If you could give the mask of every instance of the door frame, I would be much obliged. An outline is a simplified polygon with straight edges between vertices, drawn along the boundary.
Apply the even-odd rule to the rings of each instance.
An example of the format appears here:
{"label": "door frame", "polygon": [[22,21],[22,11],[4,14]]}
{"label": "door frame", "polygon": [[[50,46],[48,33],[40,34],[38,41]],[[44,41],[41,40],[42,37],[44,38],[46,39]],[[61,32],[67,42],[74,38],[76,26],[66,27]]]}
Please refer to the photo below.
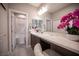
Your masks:
{"label": "door frame", "polygon": [[26,24],[27,22],[26,27],[26,47],[30,46],[28,44],[29,39],[28,41],[28,30],[29,32],[28,27],[28,14],[26,12],[18,11],[13,9],[9,9],[9,53],[12,53],[12,38],[11,40],[12,36],[11,33],[12,35],[11,23],[12,25],[11,19],[12,21],[11,16],[14,12],[15,13],[25,14],[26,16]]}

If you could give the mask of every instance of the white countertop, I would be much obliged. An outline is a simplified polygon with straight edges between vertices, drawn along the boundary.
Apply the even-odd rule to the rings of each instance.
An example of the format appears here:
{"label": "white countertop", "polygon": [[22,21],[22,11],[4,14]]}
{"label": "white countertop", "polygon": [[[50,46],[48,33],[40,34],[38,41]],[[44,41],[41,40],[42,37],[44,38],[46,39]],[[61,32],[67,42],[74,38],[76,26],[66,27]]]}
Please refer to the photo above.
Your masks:
{"label": "white countertop", "polygon": [[[75,41],[70,40],[62,36],[62,37],[57,35],[55,33],[53,34],[53,32],[44,32],[45,33],[35,32],[35,31],[30,31],[30,32],[32,35],[35,35],[35,36],[42,38],[42,39],[47,41],[51,43],[53,43],[57,45],[79,54],[79,42],[75,42]],[[52,33],[53,35],[51,35]],[[54,34],[55,34],[55,35]]]}

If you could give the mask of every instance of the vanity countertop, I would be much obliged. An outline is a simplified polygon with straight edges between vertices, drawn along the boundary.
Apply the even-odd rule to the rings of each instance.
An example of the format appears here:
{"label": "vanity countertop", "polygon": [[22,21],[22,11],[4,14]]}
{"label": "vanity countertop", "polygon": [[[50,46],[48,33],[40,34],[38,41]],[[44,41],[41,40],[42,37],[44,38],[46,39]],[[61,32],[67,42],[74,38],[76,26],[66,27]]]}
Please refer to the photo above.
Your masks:
{"label": "vanity countertop", "polygon": [[[77,42],[70,40],[63,36],[59,36],[56,34],[52,32],[46,32],[42,33],[33,31],[30,31],[31,34],[41,38],[44,40],[49,41],[47,42],[53,43],[64,48],[79,54],[79,42]],[[53,35],[51,35],[52,33]],[[56,35],[54,35],[54,34],[55,34]]]}

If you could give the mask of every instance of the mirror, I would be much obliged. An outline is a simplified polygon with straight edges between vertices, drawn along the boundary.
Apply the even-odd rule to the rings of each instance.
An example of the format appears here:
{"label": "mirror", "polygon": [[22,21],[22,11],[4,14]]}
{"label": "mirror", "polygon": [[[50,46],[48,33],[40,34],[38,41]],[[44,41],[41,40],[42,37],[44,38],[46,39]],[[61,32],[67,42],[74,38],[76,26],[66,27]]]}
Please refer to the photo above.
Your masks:
{"label": "mirror", "polygon": [[37,27],[40,32],[42,28],[43,21],[39,19],[32,19],[32,28],[34,28],[35,30]]}

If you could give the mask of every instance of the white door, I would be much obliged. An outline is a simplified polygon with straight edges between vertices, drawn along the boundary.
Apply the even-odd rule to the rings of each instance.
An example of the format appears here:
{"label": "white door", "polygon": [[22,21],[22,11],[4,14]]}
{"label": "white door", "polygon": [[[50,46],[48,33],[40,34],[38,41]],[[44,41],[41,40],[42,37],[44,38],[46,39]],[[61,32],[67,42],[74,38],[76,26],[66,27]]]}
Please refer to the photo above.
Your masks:
{"label": "white door", "polygon": [[7,55],[8,51],[8,35],[7,30],[8,32],[7,27],[8,29],[7,18],[7,10],[5,11],[0,4],[0,55]]}
{"label": "white door", "polygon": [[27,26],[26,19],[26,15],[25,18],[18,17],[16,14],[12,13],[11,16],[11,30],[12,34],[10,35],[12,35],[11,40],[12,38],[11,43],[12,41],[11,46],[11,47],[13,51],[16,46],[16,45],[20,44],[18,45],[22,44],[25,44],[26,46],[26,24]]}

